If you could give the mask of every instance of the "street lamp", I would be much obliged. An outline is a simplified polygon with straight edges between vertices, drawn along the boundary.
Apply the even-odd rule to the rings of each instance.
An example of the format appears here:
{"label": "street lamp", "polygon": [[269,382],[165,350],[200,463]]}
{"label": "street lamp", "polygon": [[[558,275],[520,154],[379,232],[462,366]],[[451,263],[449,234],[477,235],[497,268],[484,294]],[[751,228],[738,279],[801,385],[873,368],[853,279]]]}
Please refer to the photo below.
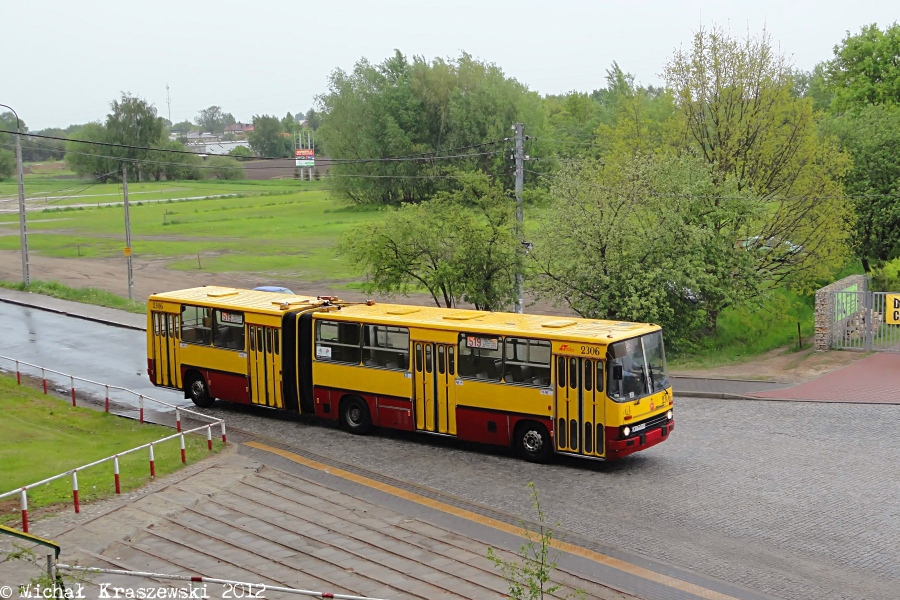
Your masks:
{"label": "street lamp", "polygon": [[17,162],[18,182],[19,213],[20,219],[20,233],[22,260],[23,282],[27,287],[30,283],[26,219],[24,196],[24,184],[23,165],[20,140],[21,134],[20,120],[16,111],[12,107],[0,103],[0,107],[7,108],[12,111],[16,119],[16,125],[15,148]]}

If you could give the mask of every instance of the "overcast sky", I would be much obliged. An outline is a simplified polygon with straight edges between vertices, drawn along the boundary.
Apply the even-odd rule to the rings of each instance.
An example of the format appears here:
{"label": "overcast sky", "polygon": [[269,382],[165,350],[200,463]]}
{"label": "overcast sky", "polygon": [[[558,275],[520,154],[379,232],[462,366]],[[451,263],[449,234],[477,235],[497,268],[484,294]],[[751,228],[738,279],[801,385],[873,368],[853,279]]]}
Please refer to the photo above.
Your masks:
{"label": "overcast sky", "polygon": [[32,130],[104,119],[110,101],[126,90],[153,102],[162,116],[169,116],[165,85],[170,86],[172,122],[194,118],[200,109],[217,103],[242,122],[256,114],[306,111],[326,88],[328,75],[335,67],[350,69],[361,56],[378,63],[398,48],[407,55],[453,57],[464,51],[500,66],[507,73],[543,94],[603,87],[605,71],[614,60],[644,84],[658,84],[665,60],[702,24],[719,23],[738,33],[768,31],[801,70],[832,57],[832,49],[848,31],[857,32],[862,25],[874,22],[883,28],[900,17],[897,0],[815,1],[756,0],[740,2],[665,0],[618,2],[559,0],[532,1],[458,0],[451,2],[372,0],[317,2],[288,1],[156,0],[151,2],[46,0],[37,2],[6,0],[0,10],[4,26],[0,46],[4,58],[0,102],[14,107]]}

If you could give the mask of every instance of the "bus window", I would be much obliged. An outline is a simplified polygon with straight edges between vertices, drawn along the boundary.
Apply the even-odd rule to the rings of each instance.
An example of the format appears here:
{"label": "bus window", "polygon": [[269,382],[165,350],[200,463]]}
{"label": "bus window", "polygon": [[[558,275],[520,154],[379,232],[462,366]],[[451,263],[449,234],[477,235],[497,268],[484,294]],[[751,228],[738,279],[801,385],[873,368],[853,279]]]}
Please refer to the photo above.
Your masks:
{"label": "bus window", "polygon": [[273,330],[274,350],[274,354],[279,356],[279,330],[275,329],[276,330]]}
{"label": "bus window", "polygon": [[502,338],[484,335],[460,333],[458,346],[459,352],[457,371],[460,376],[475,379],[495,381],[500,381],[502,372]]}
{"label": "bus window", "polygon": [[272,328],[267,327],[265,328],[266,340],[266,353],[271,354],[273,349],[272,336]]}
{"label": "bus window", "polygon": [[505,338],[504,382],[529,385],[546,386],[550,384],[551,357],[551,343],[547,341],[521,338]]}
{"label": "bus window", "polygon": [[214,329],[213,344],[217,347],[231,349],[243,350],[245,346],[244,335],[244,318],[243,313],[214,309]]}
{"label": "bus window", "polygon": [[577,387],[578,363],[577,359],[571,358],[569,366],[569,387],[574,390]]}
{"label": "bus window", "polygon": [[452,376],[455,372],[455,347],[451,346],[448,346],[448,373]]}
{"label": "bus window", "polygon": [[422,372],[423,366],[423,352],[421,344],[416,344],[416,372]]}
{"label": "bus window", "polygon": [[564,388],[566,384],[566,359],[563,357],[559,357],[557,363],[557,375],[556,379],[559,387]]}
{"label": "bus window", "polygon": [[598,392],[604,391],[603,363],[601,361],[597,361],[597,366],[596,387]]}
{"label": "bus window", "polygon": [[584,376],[584,380],[583,387],[585,391],[591,391],[593,386],[592,384],[593,378],[593,370],[591,361],[585,359],[584,365],[585,369]]}
{"label": "bus window", "polygon": [[445,349],[443,345],[438,345],[438,356],[437,365],[439,374],[445,374]]}
{"label": "bus window", "polygon": [[257,349],[260,353],[264,352],[263,326],[256,326],[256,332]]}
{"label": "bus window", "polygon": [[433,369],[433,363],[432,348],[431,344],[426,344],[425,349],[425,367],[426,373],[431,373]]}
{"label": "bus window", "polygon": [[255,352],[256,349],[255,326],[250,325],[249,327],[248,325],[249,331],[250,350]]}
{"label": "bus window", "polygon": [[181,337],[182,341],[192,343],[209,345],[211,341],[211,330],[210,309],[197,306],[182,305],[181,309],[182,313],[182,326]]}
{"label": "bus window", "polygon": [[367,366],[380,367],[391,369],[406,370],[409,365],[409,328],[395,327],[389,327],[381,325],[364,325],[363,330],[363,364]]}
{"label": "bus window", "polygon": [[360,364],[361,360],[360,333],[360,324],[330,321],[316,321],[316,358],[320,360],[328,360],[351,364]]}

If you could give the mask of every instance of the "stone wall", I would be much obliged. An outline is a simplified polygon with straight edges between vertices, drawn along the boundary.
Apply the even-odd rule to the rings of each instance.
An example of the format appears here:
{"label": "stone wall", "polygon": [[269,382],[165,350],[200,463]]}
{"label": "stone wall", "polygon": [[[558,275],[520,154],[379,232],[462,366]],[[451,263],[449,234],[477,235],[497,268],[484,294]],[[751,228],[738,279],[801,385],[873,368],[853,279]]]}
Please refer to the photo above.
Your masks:
{"label": "stone wall", "polygon": [[865,275],[851,275],[818,290],[815,297],[815,350],[827,350],[831,348],[835,328],[843,327],[848,320],[860,318],[858,312],[847,316],[837,323],[832,323],[834,312],[834,293],[856,285],[856,291],[867,292],[867,279]]}

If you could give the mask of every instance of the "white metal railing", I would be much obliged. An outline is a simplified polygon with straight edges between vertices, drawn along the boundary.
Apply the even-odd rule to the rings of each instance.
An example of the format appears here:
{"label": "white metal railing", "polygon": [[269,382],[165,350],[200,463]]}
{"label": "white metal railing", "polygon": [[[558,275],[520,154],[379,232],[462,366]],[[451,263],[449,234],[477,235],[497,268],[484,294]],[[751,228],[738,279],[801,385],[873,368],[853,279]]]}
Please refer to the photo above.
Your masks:
{"label": "white metal railing", "polygon": [[13,358],[0,355],[0,364],[4,361],[9,364],[13,364],[16,373],[17,383],[21,385],[22,366],[27,367],[40,371],[44,395],[48,393],[46,373],[53,373],[69,379],[69,384],[72,405],[77,407],[76,381],[105,389],[105,412],[110,412],[110,391],[118,391],[133,396],[138,400],[139,414],[139,422],[144,423],[144,414],[145,402],[153,403],[174,409],[176,418],[176,428],[180,431],[181,413],[187,413],[201,420],[217,422],[221,420],[171,403],[156,399],[121,386],[106,384],[98,382]]}
{"label": "white metal railing", "polygon": [[[129,393],[139,398],[140,414],[140,422],[144,423],[144,402],[147,401],[174,408],[176,417],[176,434],[135,447],[10,491],[0,494],[1,499],[19,494],[20,498],[23,532],[28,533],[28,511],[27,494],[29,489],[71,476],[73,501],[75,513],[80,513],[80,506],[78,490],[78,472],[105,463],[112,462],[116,494],[121,494],[119,468],[119,457],[144,449],[148,449],[150,476],[155,478],[155,467],[154,446],[179,437],[182,463],[186,463],[185,434],[206,431],[207,447],[210,452],[213,448],[212,437],[212,427],[219,424],[222,443],[226,443],[226,430],[224,420],[187,409],[138,393],[123,387],[104,384],[51,369],[0,355],[0,359],[15,363],[17,382],[21,386],[21,367],[25,366],[40,370],[43,384],[43,392],[47,394],[47,384],[46,373],[53,373],[70,378],[72,405],[76,406],[75,380],[106,388],[105,412],[109,412],[109,390],[117,390]],[[203,420],[211,422],[185,431],[181,428],[181,411]]]}
{"label": "white metal railing", "polygon": [[214,583],[223,585],[231,588],[232,593],[231,597],[238,598],[243,597],[243,591],[240,595],[233,593],[235,588],[240,588],[247,591],[247,597],[263,598],[263,592],[277,592],[302,595],[318,598],[341,600],[383,600],[383,599],[345,594],[313,591],[259,583],[254,583],[192,575],[180,575],[113,569],[69,565],[60,563],[56,565],[57,570],[74,571],[88,573],[123,575],[162,580],[186,581],[194,583]]}

